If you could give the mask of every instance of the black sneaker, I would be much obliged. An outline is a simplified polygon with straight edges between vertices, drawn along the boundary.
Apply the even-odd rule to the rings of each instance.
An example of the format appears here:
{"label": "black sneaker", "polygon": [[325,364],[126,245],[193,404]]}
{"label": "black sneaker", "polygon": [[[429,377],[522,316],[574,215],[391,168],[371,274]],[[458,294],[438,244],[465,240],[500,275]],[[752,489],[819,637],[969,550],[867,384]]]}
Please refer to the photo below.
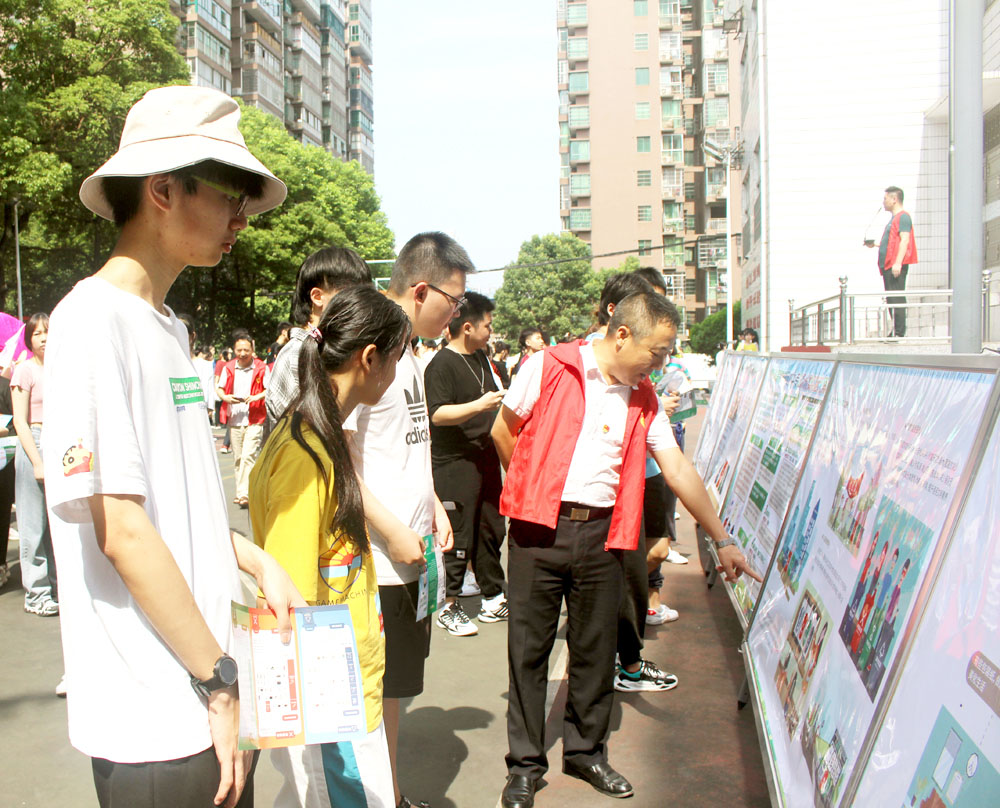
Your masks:
{"label": "black sneaker", "polygon": [[621,692],[658,691],[671,690],[677,686],[678,680],[675,675],[664,672],[653,663],[646,660],[641,660],[638,676],[634,677],[626,672],[623,668],[619,667],[614,678],[614,689]]}
{"label": "black sneaker", "polygon": [[445,606],[439,611],[436,624],[455,636],[471,636],[478,633],[478,629],[471,621],[458,602],[456,601]]}

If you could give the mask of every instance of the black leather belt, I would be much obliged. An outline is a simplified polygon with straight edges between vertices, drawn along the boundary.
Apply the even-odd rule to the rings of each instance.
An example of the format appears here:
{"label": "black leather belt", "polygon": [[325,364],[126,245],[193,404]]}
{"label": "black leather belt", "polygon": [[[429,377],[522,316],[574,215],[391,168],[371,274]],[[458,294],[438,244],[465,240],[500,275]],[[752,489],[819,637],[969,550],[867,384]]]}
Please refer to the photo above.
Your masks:
{"label": "black leather belt", "polygon": [[589,521],[606,517],[611,515],[613,511],[613,507],[596,508],[568,502],[562,502],[560,506],[559,513],[560,517],[565,517],[573,521]]}

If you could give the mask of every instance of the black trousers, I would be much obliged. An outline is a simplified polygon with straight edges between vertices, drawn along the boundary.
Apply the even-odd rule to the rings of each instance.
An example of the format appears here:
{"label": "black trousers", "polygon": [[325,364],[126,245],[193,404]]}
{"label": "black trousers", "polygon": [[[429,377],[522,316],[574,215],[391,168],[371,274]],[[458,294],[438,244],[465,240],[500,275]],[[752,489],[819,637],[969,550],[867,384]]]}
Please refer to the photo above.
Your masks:
{"label": "black trousers", "polygon": [[[92,757],[92,769],[100,808],[214,808],[213,800],[220,784],[220,768],[213,746],[199,753],[176,760],[141,763],[119,763]],[[237,808],[251,808],[254,804],[253,776],[259,753],[255,751],[247,780]]]}
{"label": "black trousers", "polygon": [[549,657],[555,638],[562,602],[565,597],[568,613],[569,687],[563,730],[563,757],[585,767],[606,759],[606,744],[614,695],[613,684],[617,618],[623,590],[621,552],[604,550],[611,516],[587,522],[576,522],[560,516],[556,530],[512,519],[509,530],[508,597],[510,612],[508,629],[509,693],[507,721],[509,752],[505,759],[510,773],[538,779],[548,768],[544,747],[545,707]]}
{"label": "black trousers", "polygon": [[504,574],[500,559],[501,548],[505,537],[505,519],[499,512],[499,501],[502,489],[502,480],[499,460],[493,451],[478,459],[456,459],[432,465],[435,492],[447,511],[454,534],[454,548],[444,555],[447,597],[457,597],[462,587],[467,561],[471,560],[474,573],[483,596],[489,598],[504,593]]}
{"label": "black trousers", "polygon": [[619,609],[617,649],[621,665],[625,667],[640,661],[645,631],[645,621],[649,599],[648,571],[645,535],[644,529],[640,534],[639,544],[636,550],[621,551],[624,583],[624,592]]}
{"label": "black trousers", "polygon": [[[890,306],[890,311],[893,321],[893,331],[896,337],[905,337],[906,323],[906,308],[898,306],[892,307],[891,304],[906,304],[906,298],[898,296],[887,296],[886,301]],[[903,265],[899,277],[894,277],[890,268],[885,270],[882,274],[885,291],[900,291],[905,290],[906,279],[908,271],[908,265]]]}

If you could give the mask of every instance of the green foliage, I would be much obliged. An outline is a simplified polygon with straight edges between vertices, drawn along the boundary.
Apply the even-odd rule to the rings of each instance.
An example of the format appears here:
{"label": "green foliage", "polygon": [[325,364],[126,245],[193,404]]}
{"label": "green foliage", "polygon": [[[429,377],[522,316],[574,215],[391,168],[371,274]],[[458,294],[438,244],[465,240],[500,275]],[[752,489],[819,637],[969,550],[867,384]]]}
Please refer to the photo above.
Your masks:
{"label": "green foliage", "polygon": [[[572,234],[535,236],[522,243],[516,262],[504,271],[504,281],[497,293],[494,317],[494,331],[514,343],[523,327],[539,327],[548,335],[560,339],[565,335],[582,336],[595,320],[594,315],[604,283],[611,274],[637,269],[640,261],[631,255],[617,268],[592,271],[590,261],[590,246]],[[540,267],[524,266],[566,259],[577,259]]]}
{"label": "green foliage", "polygon": [[[726,342],[726,313],[725,308],[707,317],[699,323],[692,324],[689,330],[691,347],[694,352],[714,356],[718,349],[718,344]],[[740,330],[740,301],[735,301],[733,305],[733,330],[735,336]]]}

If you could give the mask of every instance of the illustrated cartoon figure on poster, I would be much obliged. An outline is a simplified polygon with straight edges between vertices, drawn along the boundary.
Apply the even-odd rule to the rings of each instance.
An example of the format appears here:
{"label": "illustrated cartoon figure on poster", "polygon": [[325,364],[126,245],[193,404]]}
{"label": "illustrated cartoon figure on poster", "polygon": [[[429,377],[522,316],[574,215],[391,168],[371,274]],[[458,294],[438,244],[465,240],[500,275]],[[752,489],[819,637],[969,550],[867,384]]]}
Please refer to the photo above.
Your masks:
{"label": "illustrated cartoon figure on poster", "polygon": [[797,593],[799,580],[802,570],[809,555],[821,503],[819,499],[813,504],[812,499],[816,484],[815,479],[811,484],[804,508],[800,511],[797,505],[785,533],[777,557],[779,573],[786,590],[785,594],[790,600],[791,595]]}
{"label": "illustrated cartoon figure on poster", "polygon": [[858,611],[867,586],[869,570],[878,544],[880,533],[876,531],[867,555],[852,598],[848,605],[841,623],[839,633],[843,642],[847,645],[850,637],[853,633]]}
{"label": "illustrated cartoon figure on poster", "polygon": [[859,614],[856,621],[850,644],[850,651],[853,662],[857,663],[859,646],[864,635],[864,630],[867,624],[873,608],[882,568],[888,551],[889,542],[885,541],[882,545],[874,571],[871,577],[869,587]]}
{"label": "illustrated cartoon figure on poster", "polygon": [[872,474],[865,459],[866,449],[862,446],[857,446],[847,467],[841,472],[834,496],[834,503],[829,515],[828,522],[829,526],[855,557],[858,554],[868,517],[877,495],[881,479],[882,465],[878,464]]}
{"label": "illustrated cartoon figure on poster", "polygon": [[838,725],[837,705],[839,701],[837,694],[830,691],[842,685],[837,677],[821,677],[818,691],[806,710],[801,730],[800,744],[814,787],[814,805],[820,808],[831,808],[839,798],[844,768],[847,760],[847,753],[842,740],[845,728]]}
{"label": "illustrated cartoon figure on poster", "polygon": [[783,648],[775,675],[775,683],[782,706],[788,732],[791,739],[795,736],[802,713],[802,709],[821,653],[829,630],[830,620],[813,587],[809,584],[804,592],[796,611]]}
{"label": "illustrated cartoon figure on poster", "polygon": [[894,583],[894,576],[899,556],[899,546],[893,550],[887,569],[884,569],[873,612],[868,624],[862,644],[857,663],[858,669],[863,671],[868,663],[874,647],[874,643],[885,617],[886,598]]}
{"label": "illustrated cartoon figure on poster", "polygon": [[902,589],[911,562],[907,558],[902,567],[899,580],[890,599],[885,620],[880,629],[877,640],[874,645],[874,659],[867,663],[862,673],[870,699],[874,699],[874,695],[877,691],[885,671],[885,660],[896,633],[896,623],[899,612],[899,601]]}

